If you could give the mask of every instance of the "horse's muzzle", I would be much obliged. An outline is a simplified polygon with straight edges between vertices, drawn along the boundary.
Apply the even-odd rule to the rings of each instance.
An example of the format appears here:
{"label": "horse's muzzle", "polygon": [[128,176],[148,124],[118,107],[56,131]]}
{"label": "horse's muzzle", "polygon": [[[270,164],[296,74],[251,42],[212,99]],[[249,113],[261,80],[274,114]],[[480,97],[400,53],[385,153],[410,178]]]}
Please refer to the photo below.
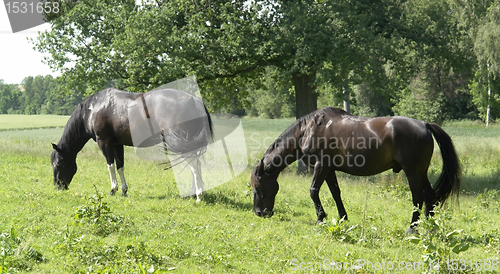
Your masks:
{"label": "horse's muzzle", "polygon": [[68,190],[68,185],[67,185],[60,181],[55,181],[54,184],[56,188],[56,189],[61,190]]}
{"label": "horse's muzzle", "polygon": [[255,214],[260,217],[269,217],[273,216],[274,213],[266,208],[262,211],[259,210],[255,210]]}

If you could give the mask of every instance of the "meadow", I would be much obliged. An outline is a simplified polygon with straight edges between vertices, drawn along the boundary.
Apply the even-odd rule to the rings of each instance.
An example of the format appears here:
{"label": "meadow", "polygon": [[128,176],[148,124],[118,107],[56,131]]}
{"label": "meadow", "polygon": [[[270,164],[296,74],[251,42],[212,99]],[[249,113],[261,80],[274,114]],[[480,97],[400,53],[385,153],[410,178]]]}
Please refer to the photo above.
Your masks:
{"label": "meadow", "polygon": [[63,127],[66,123],[69,117],[70,116],[44,115],[0,115],[0,131],[17,130],[24,129],[22,130],[33,129],[50,128]]}
{"label": "meadow", "polygon": [[[204,201],[197,203],[195,198],[180,198],[172,171],[166,171],[156,162],[144,160],[136,156],[133,148],[127,148],[125,154],[125,173],[129,187],[128,197],[108,196],[110,185],[105,160],[94,141],[89,141],[77,158],[78,170],[67,192],[54,189],[50,162],[51,144],[59,140],[67,117],[46,116],[35,122],[34,116],[0,116],[0,250],[0,273],[294,273],[315,271],[321,273],[385,273],[391,270],[402,270],[406,273],[432,272],[437,273],[497,273],[499,268],[500,252],[500,125],[494,124],[487,129],[481,124],[467,121],[448,123],[443,126],[453,139],[463,168],[463,180],[459,203],[452,202],[437,210],[433,218],[421,222],[419,235],[406,235],[413,209],[410,192],[403,172],[396,174],[389,171],[370,177],[358,177],[337,173],[349,221],[339,220],[335,203],[326,187],[319,193],[328,216],[324,224],[316,225],[316,215],[309,193],[311,175],[296,175],[296,163],[284,170],[278,179],[280,190],[276,198],[275,213],[272,218],[258,218],[253,212],[250,178],[252,168],[275,138],[292,123],[292,119],[273,120],[242,119],[249,159],[249,167],[234,179],[205,193]],[[440,152],[436,146],[429,173],[430,182],[435,182],[441,171]]]}

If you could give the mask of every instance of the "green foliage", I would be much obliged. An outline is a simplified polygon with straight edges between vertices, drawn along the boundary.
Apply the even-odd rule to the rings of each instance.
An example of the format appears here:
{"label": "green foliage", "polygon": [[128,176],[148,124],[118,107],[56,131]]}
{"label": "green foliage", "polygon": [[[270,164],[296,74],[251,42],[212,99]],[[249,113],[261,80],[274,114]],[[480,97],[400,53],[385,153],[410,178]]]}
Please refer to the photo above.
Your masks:
{"label": "green foliage", "polygon": [[469,85],[470,90],[472,97],[472,101],[477,108],[479,113],[480,120],[486,121],[487,107],[490,106],[491,110],[490,115],[490,119],[494,120],[500,117],[500,91],[499,93],[500,86],[499,84],[500,78],[490,78],[491,95],[488,99],[488,79],[487,70],[481,70],[476,72],[475,77],[471,81]]}
{"label": "green foliage", "polygon": [[294,93],[290,78],[285,76],[282,72],[275,68],[267,68],[262,85],[258,86],[254,85],[248,87],[251,91],[247,100],[249,106],[246,110],[247,114],[251,116],[269,119],[295,117],[295,106]]}
{"label": "green foliage", "polygon": [[430,122],[441,123],[443,122],[443,115],[441,111],[443,98],[440,96],[436,98],[436,97],[430,95],[428,89],[410,86],[409,85],[408,89],[402,92],[402,96],[393,108],[395,115],[400,115],[405,116],[416,119]]}
{"label": "green foliage", "polygon": [[[386,74],[389,80],[389,86],[393,88],[393,92],[389,93],[394,104],[393,111],[398,114],[407,114],[414,118],[421,117],[429,121],[441,122],[447,119],[462,119],[474,114],[474,107],[469,103],[470,99],[468,86],[468,82],[473,73],[476,61],[472,52],[472,45],[467,32],[457,24],[457,17],[462,16],[454,5],[454,1],[429,1],[406,1],[405,6],[404,19],[400,29],[403,40],[400,46],[401,53],[395,61],[386,65]],[[425,113],[425,108],[429,108],[429,114]]]}
{"label": "green foliage", "polygon": [[481,18],[477,29],[477,33],[475,38],[474,49],[479,62],[480,68],[484,68],[488,66],[495,77],[500,76],[500,47],[497,42],[500,38],[500,3],[496,0],[492,5],[488,7],[485,15]]}
{"label": "green foliage", "polygon": [[0,273],[13,273],[16,271],[23,270],[27,271],[32,270],[34,264],[40,263],[45,261],[45,257],[36,249],[32,246],[28,244],[19,236],[14,228],[11,228],[10,231],[2,232],[0,235]]}
{"label": "green foliage", "polygon": [[13,113],[19,110],[20,109],[19,100],[21,93],[18,89],[17,85],[9,84],[11,85],[5,84],[4,85],[3,80],[0,79],[0,113],[5,114],[10,113],[8,114]]}
{"label": "green foliage", "polygon": [[[37,49],[50,55],[46,61],[52,68],[62,71],[67,86],[75,88],[85,85],[87,95],[111,84],[130,91],[145,91],[188,75],[194,75],[200,80],[204,96],[215,109],[226,107],[234,108],[234,101],[241,103],[249,96],[242,84],[248,79],[267,80],[259,78],[268,66],[278,67],[292,77],[298,100],[295,105],[296,113],[306,114],[315,109],[314,77],[321,69],[331,83],[341,82],[354,70],[360,74],[381,67],[391,55],[389,41],[401,15],[401,6],[390,1],[382,1],[374,3],[370,1],[348,2],[307,0],[303,1],[195,1],[194,4],[179,0],[167,1],[142,1],[140,5],[136,1],[124,0],[106,1],[100,0],[91,2],[81,1],[59,17],[51,19],[51,30],[41,34],[35,42]],[[287,106],[284,110],[264,110],[265,115],[280,117],[278,112],[291,113],[292,108]],[[374,82],[375,77],[370,77],[369,82]],[[325,63],[331,64],[328,68],[324,68]]]}
{"label": "green foliage", "polygon": [[95,234],[102,236],[109,235],[110,233],[118,231],[124,224],[123,218],[112,213],[107,203],[103,201],[104,195],[98,192],[97,188],[94,184],[95,194],[87,198],[86,204],[77,208],[75,211],[74,218],[78,224],[85,225],[90,225]]}
{"label": "green foliage", "polygon": [[[111,81],[118,88],[143,92],[194,73],[208,87],[215,86],[210,81],[219,78],[231,79],[241,73],[246,73],[258,68],[261,58],[266,52],[261,49],[264,33],[259,30],[262,26],[252,5],[248,6],[242,2],[217,1],[212,3],[203,1],[194,5],[181,1],[144,1],[136,6],[136,1],[125,0],[123,1],[108,1],[80,2],[62,16],[51,21],[52,30],[41,35],[35,43],[40,51],[49,53],[50,57],[47,61],[50,66],[63,72],[68,86],[77,87],[85,83],[87,87],[87,94],[91,94],[107,85]],[[71,67],[66,65],[75,62]]]}
{"label": "green foliage", "polygon": [[[467,251],[471,244],[465,240],[466,236],[463,236],[462,230],[451,230],[450,226],[451,216],[450,212],[436,207],[434,211],[434,215],[428,218],[422,218],[418,223],[418,231],[425,231],[425,233],[408,237],[408,241],[418,246],[422,253],[421,255],[424,263],[427,270],[441,270],[445,273],[447,269],[450,269],[448,263],[452,261],[452,255]],[[421,214],[423,217],[423,211],[417,209]]]}
{"label": "green foliage", "polygon": [[60,86],[58,80],[49,75],[45,76],[29,76],[23,79],[21,85],[9,85],[3,84],[0,80],[0,114],[24,114],[28,115],[41,114],[47,114],[68,115],[72,113],[76,105],[81,101],[82,97],[74,93],[68,93],[65,96],[59,93]]}
{"label": "green foliage", "polygon": [[[61,233],[62,237],[59,244],[54,247],[54,252],[70,261],[76,260],[79,264],[89,265],[86,271],[94,273],[99,273],[120,272],[114,262],[122,262],[126,264],[128,268],[138,270],[134,273],[164,273],[165,270],[172,270],[176,268],[166,268],[164,266],[169,264],[169,257],[156,253],[151,246],[142,241],[135,241],[124,243],[123,245],[111,244],[96,248],[95,245],[101,245],[101,241],[107,238],[111,237],[111,233],[116,233],[127,231],[134,224],[131,222],[126,222],[124,218],[113,213],[107,203],[103,200],[105,196],[98,191],[94,184],[95,194],[86,198],[86,204],[76,208],[74,215],[75,223],[69,223],[65,225],[65,231]],[[173,257],[177,255],[173,252],[167,254]],[[143,265],[150,266],[145,271]],[[93,235],[98,236],[98,238],[93,237]],[[83,267],[78,271],[83,271]]]}
{"label": "green foliage", "polygon": [[341,242],[354,243],[358,241],[353,237],[351,232],[357,228],[358,226],[357,224],[349,227],[345,225],[347,225],[347,221],[342,218],[342,219],[338,220],[332,219],[331,223],[329,222],[325,222],[320,224],[322,228],[326,234]]}
{"label": "green foliage", "polygon": [[380,91],[366,83],[358,85],[354,86],[354,91],[356,102],[358,106],[355,110],[355,113],[362,116],[372,117],[379,116],[387,116],[393,114],[391,108],[390,96],[384,92]]}
{"label": "green foliage", "polygon": [[[175,269],[175,267],[164,267],[170,265],[170,261],[168,257],[155,250],[149,245],[141,241],[126,242],[120,245],[114,244],[106,245],[102,245],[102,242],[84,233],[79,232],[76,227],[68,224],[66,232],[63,235],[61,243],[54,248],[55,253],[71,262],[80,265],[76,268],[81,272],[102,273],[124,273],[124,269],[128,269],[128,273],[163,273],[166,271]],[[116,262],[121,262],[121,265],[117,265]],[[147,270],[142,266],[148,266]],[[68,268],[75,267],[68,265]]]}
{"label": "green foliage", "polygon": [[[401,1],[321,1],[315,0],[293,1],[270,0],[260,1],[213,1],[199,0],[190,3],[180,0],[162,1],[101,0],[62,3],[63,16],[50,16],[51,30],[41,34],[34,43],[38,50],[49,55],[46,61],[51,67],[62,72],[60,94],[90,94],[109,86],[134,91],[146,91],[190,74],[197,77],[210,110],[244,114],[243,108],[250,116],[273,117],[288,117],[295,113],[301,115],[326,105],[340,106],[343,86],[350,87],[354,113],[369,116],[381,116],[406,113],[411,116],[439,122],[446,119],[476,119],[478,111],[484,116],[484,89],[476,85],[475,74],[489,65],[494,77],[498,76],[498,47],[500,8],[498,1],[419,0]],[[56,109],[63,108],[67,112],[63,102],[43,101],[43,95],[35,94],[20,101],[23,105],[9,103],[17,96],[11,90],[5,92],[5,103],[0,102],[0,110],[4,113],[58,113]],[[267,67],[278,68],[290,79],[270,81]],[[416,82],[422,83],[420,88],[408,88]],[[429,114],[425,114],[425,106],[430,108]],[[498,110],[494,108],[493,115],[497,116]],[[293,102],[293,95],[300,99]],[[437,98],[439,105],[433,103]]]}
{"label": "green foliage", "polygon": [[484,189],[484,192],[478,195],[477,198],[479,204],[482,208],[489,209],[493,209],[498,210],[500,205],[500,191],[495,189]]}

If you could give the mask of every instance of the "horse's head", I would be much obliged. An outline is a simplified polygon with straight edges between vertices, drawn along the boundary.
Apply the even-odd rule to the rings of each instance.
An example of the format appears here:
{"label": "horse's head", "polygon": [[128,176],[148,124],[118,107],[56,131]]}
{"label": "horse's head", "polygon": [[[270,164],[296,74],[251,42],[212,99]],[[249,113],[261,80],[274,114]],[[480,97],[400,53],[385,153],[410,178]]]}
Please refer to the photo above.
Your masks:
{"label": "horse's head", "polygon": [[265,174],[264,169],[264,164],[263,160],[260,160],[256,168],[252,173],[251,178],[251,183],[253,191],[254,201],[254,211],[257,216],[262,217],[271,217],[273,214],[273,209],[275,201],[275,197],[279,189],[279,186],[274,175]]}
{"label": "horse's head", "polygon": [[54,184],[57,188],[62,189],[67,189],[73,177],[77,170],[76,159],[72,159],[72,157],[70,157],[61,149],[54,144],[52,144],[54,150],[51,156],[51,161],[53,169],[54,177]]}

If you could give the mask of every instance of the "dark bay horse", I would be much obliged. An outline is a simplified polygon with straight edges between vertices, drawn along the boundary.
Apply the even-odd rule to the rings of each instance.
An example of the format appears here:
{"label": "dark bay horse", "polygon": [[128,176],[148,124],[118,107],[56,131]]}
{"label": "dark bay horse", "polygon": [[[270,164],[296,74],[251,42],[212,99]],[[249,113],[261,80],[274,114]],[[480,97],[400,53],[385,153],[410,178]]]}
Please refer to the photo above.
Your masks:
{"label": "dark bay horse", "polygon": [[124,175],[124,146],[146,147],[161,144],[169,153],[173,153],[186,160],[191,169],[196,196],[199,201],[203,192],[203,184],[199,158],[206,150],[206,146],[211,142],[213,135],[211,118],[201,99],[190,93],[173,89],[165,89],[155,90],[145,93],[131,93],[111,88],[107,88],[96,93],[81,102],[76,108],[69,119],[65,127],[61,138],[57,144],[52,144],[54,150],[51,155],[54,177],[54,183],[58,188],[67,189],[73,177],[77,170],[76,159],[78,152],[82,149],[89,139],[93,139],[98,145],[106,159],[111,180],[111,196],[118,190],[118,185],[115,170],[115,162],[122,184],[122,195],[126,196],[128,188]]}
{"label": "dark bay horse", "polygon": [[[425,216],[429,215],[436,204],[445,202],[450,195],[456,194],[458,199],[460,187],[460,165],[451,139],[448,134],[435,124],[400,116],[392,117],[366,118],[351,115],[340,109],[328,107],[316,111],[297,120],[274,141],[259,161],[251,176],[254,204],[254,211],[259,217],[272,217],[275,197],[279,189],[277,178],[282,169],[300,158],[314,169],[310,195],[315,205],[318,223],[322,222],[326,215],[319,198],[319,190],[325,180],[336,203],[339,215],[347,219],[347,214],[341,199],[340,191],[335,172],[340,171],[354,175],[367,176],[377,174],[389,169],[397,172],[404,170],[412,193],[413,205],[421,209],[425,201]],[[427,172],[433,152],[434,144],[433,135],[440,148],[443,160],[442,172],[436,184],[432,187],[427,176]],[[408,232],[412,232],[419,218],[419,214],[416,210],[412,216],[410,228]]]}

